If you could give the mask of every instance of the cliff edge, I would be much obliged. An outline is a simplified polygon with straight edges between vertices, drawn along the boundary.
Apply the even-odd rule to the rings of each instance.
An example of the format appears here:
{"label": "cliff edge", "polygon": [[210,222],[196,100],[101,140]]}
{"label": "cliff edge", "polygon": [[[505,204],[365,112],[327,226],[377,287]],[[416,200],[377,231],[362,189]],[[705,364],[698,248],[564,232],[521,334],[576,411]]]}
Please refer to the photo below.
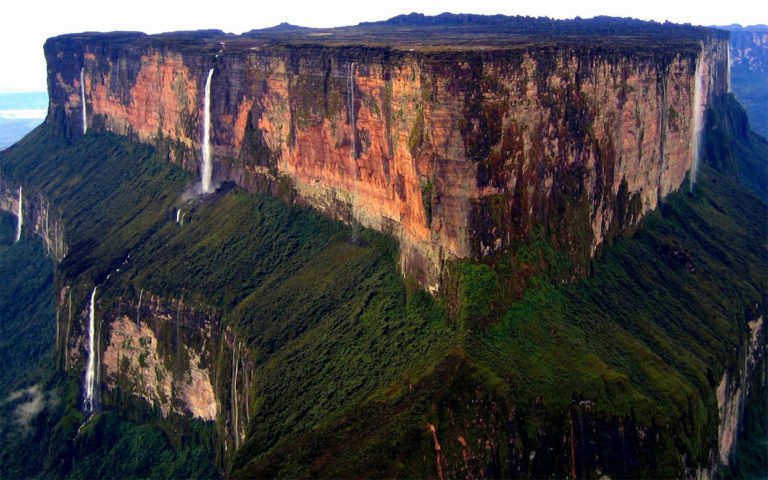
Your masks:
{"label": "cliff edge", "polygon": [[233,181],[251,191],[266,191],[310,205],[336,218],[393,234],[401,243],[401,269],[433,292],[445,282],[446,262],[457,258],[482,258],[506,253],[538,227],[585,272],[600,244],[633,227],[669,193],[678,189],[693,166],[697,119],[714,97],[727,91],[727,33],[708,29],[607,18],[565,21],[511,17],[451,16],[423,17],[411,15],[377,23],[334,29],[273,28],[234,36],[217,31],[183,32],[149,36],[139,33],[77,34],[51,38],[45,45],[50,96],[48,121],[74,139],[87,131],[111,131],[162,148],[168,159],[198,174],[203,156],[205,85],[210,77],[210,136],[214,182]]}

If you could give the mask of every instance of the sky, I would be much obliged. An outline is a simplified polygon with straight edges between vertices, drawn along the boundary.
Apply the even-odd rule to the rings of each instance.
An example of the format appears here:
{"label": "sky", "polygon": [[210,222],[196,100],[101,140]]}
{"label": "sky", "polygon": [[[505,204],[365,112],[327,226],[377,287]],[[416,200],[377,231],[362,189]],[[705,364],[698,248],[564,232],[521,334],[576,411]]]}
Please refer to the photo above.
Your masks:
{"label": "sky", "polygon": [[17,91],[42,91],[46,89],[46,70],[42,47],[46,38],[61,34],[86,31],[134,30],[149,33],[213,28],[235,33],[272,26],[282,22],[311,27],[327,27],[351,25],[364,21],[382,20],[404,13],[438,14],[443,12],[543,16],[558,18],[589,17],[606,15],[701,25],[768,24],[768,8],[757,7],[761,2],[757,0],[732,0],[715,2],[682,0],[516,0],[422,0],[356,0],[319,0],[311,1],[281,0],[216,0],[205,2],[206,8],[198,7],[204,3],[184,0],[21,0],[5,7],[0,25],[0,60],[5,69],[0,79],[0,92]]}

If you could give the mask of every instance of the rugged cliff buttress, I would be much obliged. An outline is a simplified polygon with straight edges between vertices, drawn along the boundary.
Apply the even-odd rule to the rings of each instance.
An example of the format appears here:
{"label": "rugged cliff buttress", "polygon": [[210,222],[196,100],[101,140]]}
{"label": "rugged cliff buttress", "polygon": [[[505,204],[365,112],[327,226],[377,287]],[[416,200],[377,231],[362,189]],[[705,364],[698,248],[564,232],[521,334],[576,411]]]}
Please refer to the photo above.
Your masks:
{"label": "rugged cliff buttress", "polygon": [[525,240],[536,223],[559,231],[553,236],[584,268],[598,246],[617,233],[633,226],[667,194],[678,189],[692,167],[695,114],[727,90],[727,34],[704,30],[641,34],[594,44],[585,39],[530,43],[532,38],[500,35],[486,46],[448,39],[446,44],[401,44],[406,33],[392,27],[391,38],[366,40],[365,33],[347,39],[342,31],[289,34],[256,32],[236,38],[213,32],[197,36],[69,35],[46,42],[51,97],[49,118],[72,138],[82,135],[84,118],[91,130],[115,132],[165,149],[170,160],[196,173],[202,158],[204,87],[211,68],[211,131],[215,181],[232,180],[248,190],[294,189],[299,200],[341,219],[392,234],[400,241],[402,269],[435,292],[440,288],[446,260],[496,255],[508,251],[516,241]]}
{"label": "rugged cliff buttress", "polygon": [[[117,417],[159,426],[175,449],[190,441],[198,454],[232,477],[364,476],[453,477],[711,476],[731,464],[740,432],[765,385],[765,347],[766,205],[729,177],[721,164],[751,148],[766,149],[764,139],[743,136],[750,131],[728,89],[728,33],[711,29],[606,18],[567,21],[506,17],[410,15],[375,24],[321,31],[284,26],[234,36],[218,32],[75,34],[52,38],[45,44],[50,102],[46,124],[0,156],[0,208],[17,216],[22,199],[24,239],[34,232],[55,264],[55,362],[61,373],[44,388],[82,392],[86,365],[95,355],[95,414],[53,405],[47,421],[71,450],[49,452],[43,468],[62,476],[93,475]],[[210,78],[210,135],[215,193],[195,194],[202,161],[206,82]],[[717,149],[741,134],[743,150]],[[169,475],[211,474],[171,469]]]}

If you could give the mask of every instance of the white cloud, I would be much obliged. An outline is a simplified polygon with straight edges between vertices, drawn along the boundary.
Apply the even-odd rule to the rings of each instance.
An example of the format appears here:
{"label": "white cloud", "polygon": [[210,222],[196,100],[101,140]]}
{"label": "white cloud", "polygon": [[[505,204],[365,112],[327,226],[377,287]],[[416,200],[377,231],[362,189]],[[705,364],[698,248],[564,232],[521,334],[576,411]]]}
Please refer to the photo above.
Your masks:
{"label": "white cloud", "polygon": [[45,118],[47,113],[47,109],[18,109],[16,110],[0,110],[0,119],[13,120],[39,119],[41,120]]}
{"label": "white cloud", "polygon": [[42,411],[45,406],[45,399],[39,385],[34,385],[28,388],[11,393],[4,403],[15,402],[23,399],[23,401],[17,405],[14,411],[14,420],[23,430],[28,431],[31,425],[31,421]]}

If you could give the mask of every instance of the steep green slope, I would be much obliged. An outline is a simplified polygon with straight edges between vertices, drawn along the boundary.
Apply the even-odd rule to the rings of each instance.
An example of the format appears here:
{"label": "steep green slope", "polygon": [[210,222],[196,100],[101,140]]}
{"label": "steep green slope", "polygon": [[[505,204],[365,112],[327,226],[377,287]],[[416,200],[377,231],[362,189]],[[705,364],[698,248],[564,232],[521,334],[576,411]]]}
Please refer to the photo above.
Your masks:
{"label": "steep green slope", "polygon": [[53,281],[53,266],[51,260],[47,258],[41,242],[35,238],[27,238],[15,244],[17,217],[0,211],[0,296],[0,380],[0,399],[4,398],[13,390],[20,388],[23,383],[32,381],[40,375],[39,370],[52,362],[51,351],[54,342],[55,316],[52,291]]}
{"label": "steep green slope", "polygon": [[[214,464],[213,426],[198,422],[160,420],[138,408],[130,416],[141,423],[108,414],[96,416],[81,428],[86,418],[81,412],[80,375],[67,376],[58,371],[53,353],[55,321],[52,261],[46,257],[41,242],[27,230],[21,242],[14,244],[16,218],[3,213],[0,217],[0,274],[4,287],[0,292],[0,353],[3,367],[0,373],[0,391],[4,400],[0,405],[0,478],[18,478],[64,476],[68,478],[213,478],[219,474]],[[94,139],[90,145],[82,144],[71,147],[46,131],[44,125],[14,147],[0,154],[3,176],[23,179],[30,191],[38,189],[55,198],[67,226],[68,240],[78,247],[57,272],[60,281],[79,275],[96,277],[114,261],[121,250],[141,240],[145,217],[132,224],[138,208],[153,216],[152,196],[160,192],[158,184],[174,188],[182,183],[168,173],[174,171],[179,178],[186,178],[184,174],[157,161],[147,162],[150,150],[124,141]],[[78,235],[79,231],[94,235]]]}
{"label": "steep green slope", "polygon": [[[354,476],[374,472],[388,476],[422,477],[435,474],[519,476],[589,476],[599,469],[611,476],[681,476],[686,468],[681,459],[705,466],[716,443],[718,416],[714,392],[725,369],[737,371],[750,320],[764,314],[768,266],[766,206],[737,183],[704,167],[694,196],[684,187],[645,220],[643,228],[631,239],[620,239],[595,262],[591,277],[574,284],[559,284],[572,271],[542,231],[538,240],[520,246],[515,255],[494,260],[487,266],[460,261],[453,267],[455,286],[449,294],[448,310],[461,329],[452,353],[416,385],[397,381],[366,404],[333,423],[294,438],[287,438],[266,455],[243,450],[236,465],[235,477],[314,476]],[[750,133],[741,109],[731,98],[721,100],[710,114],[706,160],[723,172],[762,193],[765,166],[764,141]],[[765,413],[765,399],[753,393],[747,410]],[[763,424],[757,412],[746,420],[759,439]],[[756,458],[742,453],[736,459],[739,464],[755,464]],[[520,301],[515,301],[522,281],[528,290]],[[754,440],[746,447],[754,449],[763,440]],[[428,424],[438,433],[433,438]]]}
{"label": "steep green slope", "polygon": [[[223,313],[226,322],[248,340],[260,371],[253,393],[261,406],[254,414],[259,429],[254,434],[264,446],[288,433],[304,430],[338,416],[393,380],[419,376],[446,353],[455,330],[431,297],[413,286],[407,287],[397,270],[395,242],[371,232],[363,232],[361,241],[350,243],[350,229],[302,207],[289,207],[274,198],[254,196],[226,185],[218,194],[188,202],[181,196],[192,177],[151,154],[151,150],[111,135],[90,135],[72,145],[57,142],[43,127],[0,158],[3,175],[22,179],[29,190],[38,189],[51,199],[65,222],[70,252],[60,266],[59,284],[78,284],[75,296],[84,297],[95,281],[100,286],[100,303],[105,310],[120,298],[136,298],[139,288],[208,305]],[[185,226],[175,223],[174,206],[185,209]],[[119,266],[121,273],[106,280]],[[226,360],[216,368],[226,369]]]}
{"label": "steep green slope", "polygon": [[751,190],[765,202],[768,202],[768,141],[752,131],[745,111],[732,94],[717,99],[706,115],[707,131],[702,147],[703,161],[725,175],[737,180]]}
{"label": "steep green slope", "polygon": [[64,478],[75,479],[108,478],[134,479],[149,478],[216,478],[220,476],[214,464],[214,448],[215,428],[211,425],[177,419],[162,420],[149,416],[140,417],[134,414],[138,421],[131,421],[109,412],[98,414],[84,424],[85,418],[79,410],[81,404],[78,378],[66,378],[61,374],[48,372],[45,379],[0,405],[0,477],[12,479],[21,478]]}
{"label": "steep green slope", "polygon": [[[414,388],[404,383],[391,385],[386,398],[378,398],[335,424],[283,443],[282,447],[244,467],[236,477],[305,476],[352,476],[365,472],[386,472],[383,476],[419,477],[434,473],[435,452],[427,425],[432,423],[440,435],[443,472],[461,476],[492,471],[502,477],[569,475],[574,468],[577,476],[590,475],[598,465],[608,476],[637,477],[682,476],[681,454],[706,464],[717,433],[717,412],[714,391],[725,368],[736,369],[736,353],[747,333],[746,319],[764,313],[763,306],[745,317],[745,307],[760,305],[767,288],[766,206],[733,182],[705,168],[694,196],[682,192],[672,195],[662,208],[648,217],[642,230],[632,239],[620,239],[596,262],[594,276],[574,284],[554,285],[544,279],[496,323],[467,330],[460,348]],[[575,433],[576,460],[570,456],[572,424],[580,421],[582,433]],[[497,265],[494,283],[504,283],[507,269]],[[463,449],[459,436],[470,446]]]}
{"label": "steep green slope", "polygon": [[[484,263],[455,262],[445,297],[432,298],[399,276],[395,241],[366,230],[360,242],[350,242],[349,228],[307,209],[225,185],[217,194],[192,200],[181,194],[195,179],[150,149],[111,134],[90,134],[70,145],[42,127],[0,157],[0,173],[48,196],[65,224],[69,253],[57,271],[57,285],[72,284],[81,304],[94,284],[99,284],[100,309],[117,308],[122,300],[135,302],[141,290],[210,307],[246,346],[255,368],[246,440],[230,463],[233,477],[364,476],[431,477],[438,471],[451,476],[588,476],[600,471],[611,476],[681,476],[687,465],[707,465],[717,434],[716,387],[725,370],[736,371],[749,320],[764,313],[768,266],[766,206],[731,180],[705,167],[693,195],[683,188],[646,219],[641,231],[604,249],[589,278],[569,283],[571,268],[549,242],[544,228],[513,255]],[[210,441],[214,426],[175,418],[166,421],[134,402],[109,403],[79,434],[79,376],[58,374],[43,382],[41,390],[62,400],[54,405],[47,401],[30,435],[3,449],[7,475],[45,471],[78,478],[96,472],[142,477],[153,471],[176,476],[211,476],[214,455],[221,457],[221,427],[215,446]],[[42,464],[33,466],[18,448],[33,450],[51,447]],[[220,382],[229,377],[230,351],[224,348],[216,366]],[[185,213],[183,226],[174,221],[177,207]],[[223,387],[222,405],[229,405],[229,392]],[[12,224],[5,216],[5,238]]]}

